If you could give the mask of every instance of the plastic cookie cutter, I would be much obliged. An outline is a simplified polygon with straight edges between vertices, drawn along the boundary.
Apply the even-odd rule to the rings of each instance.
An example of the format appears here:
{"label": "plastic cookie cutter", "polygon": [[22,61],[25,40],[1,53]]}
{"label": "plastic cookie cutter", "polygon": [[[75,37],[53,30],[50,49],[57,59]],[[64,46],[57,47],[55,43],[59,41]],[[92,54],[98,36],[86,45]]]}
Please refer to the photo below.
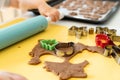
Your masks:
{"label": "plastic cookie cutter", "polygon": [[120,48],[116,46],[112,46],[112,53],[111,54],[112,56],[119,65],[120,63]]}
{"label": "plastic cookie cutter", "polygon": [[95,39],[96,45],[100,47],[105,48],[105,46],[110,45],[114,45],[113,41],[105,34],[97,34]]}
{"label": "plastic cookie cutter", "polygon": [[55,47],[56,55],[60,57],[63,57],[72,55],[74,51],[74,43],[73,42],[70,42],[66,43],[58,43]]}
{"label": "plastic cookie cutter", "polygon": [[53,40],[42,40],[40,41],[41,47],[47,50],[54,50],[56,45],[58,44],[58,40],[57,42],[54,38]]}

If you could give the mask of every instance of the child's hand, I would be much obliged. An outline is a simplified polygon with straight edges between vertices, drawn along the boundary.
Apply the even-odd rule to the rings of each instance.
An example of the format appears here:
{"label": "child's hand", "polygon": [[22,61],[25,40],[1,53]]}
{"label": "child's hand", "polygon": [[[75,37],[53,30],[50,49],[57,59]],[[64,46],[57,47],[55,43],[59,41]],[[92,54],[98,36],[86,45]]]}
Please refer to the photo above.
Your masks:
{"label": "child's hand", "polygon": [[[19,9],[20,8],[23,10],[34,9],[38,9],[41,15],[43,15],[47,17],[51,17],[52,21],[54,21],[54,22],[58,20],[59,20],[59,15],[60,15],[58,10],[48,5],[45,1],[46,0],[18,0]],[[15,6],[14,5],[14,7],[15,7]]]}
{"label": "child's hand", "polygon": [[43,15],[47,17],[51,17],[52,21],[55,22],[59,20],[59,16],[60,14],[58,10],[49,6],[45,6],[43,7],[39,7],[38,9],[41,15]]}
{"label": "child's hand", "polygon": [[26,78],[20,75],[12,73],[6,72],[0,72],[0,80],[28,80]]}

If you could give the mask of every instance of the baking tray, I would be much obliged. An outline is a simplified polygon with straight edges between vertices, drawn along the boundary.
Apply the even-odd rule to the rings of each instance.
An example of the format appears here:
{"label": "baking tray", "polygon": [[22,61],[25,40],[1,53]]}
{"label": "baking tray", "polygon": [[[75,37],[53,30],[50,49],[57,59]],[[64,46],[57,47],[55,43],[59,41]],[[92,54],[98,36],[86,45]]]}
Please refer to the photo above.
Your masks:
{"label": "baking tray", "polygon": [[[82,17],[84,16],[80,14],[76,16],[71,15],[73,16],[69,15],[70,12],[78,12],[76,13],[80,12],[78,10],[81,10],[79,9],[76,11],[72,10],[66,10],[68,9],[64,8],[61,6],[57,9],[60,9],[63,13],[64,11],[65,16],[64,20],[66,17],[66,19],[77,20],[88,22],[97,23],[102,23],[108,21],[106,20],[110,20],[108,19],[112,17],[113,14],[114,16],[114,13],[118,10],[120,2],[117,0],[113,1],[108,1],[110,2],[114,2],[115,4],[113,7],[104,14],[100,15],[102,17],[98,19],[93,19]],[[52,1],[48,1],[47,3],[52,6],[54,7],[60,4],[66,3],[64,2],[69,0],[50,0]],[[39,15],[39,13],[37,9],[33,10],[32,11],[37,15]],[[76,2],[72,0],[71,1],[70,5],[71,4],[73,3],[71,2]],[[106,0],[103,2],[105,3]],[[68,5],[67,6],[68,8]]]}

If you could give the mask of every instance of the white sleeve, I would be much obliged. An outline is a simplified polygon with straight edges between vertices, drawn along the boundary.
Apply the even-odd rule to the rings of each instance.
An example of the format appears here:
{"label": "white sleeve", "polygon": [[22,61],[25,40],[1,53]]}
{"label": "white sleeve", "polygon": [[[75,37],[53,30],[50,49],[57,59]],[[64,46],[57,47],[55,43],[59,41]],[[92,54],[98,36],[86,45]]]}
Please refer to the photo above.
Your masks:
{"label": "white sleeve", "polygon": [[2,6],[6,7],[9,7],[10,5],[10,0],[0,0],[0,7],[4,7]]}

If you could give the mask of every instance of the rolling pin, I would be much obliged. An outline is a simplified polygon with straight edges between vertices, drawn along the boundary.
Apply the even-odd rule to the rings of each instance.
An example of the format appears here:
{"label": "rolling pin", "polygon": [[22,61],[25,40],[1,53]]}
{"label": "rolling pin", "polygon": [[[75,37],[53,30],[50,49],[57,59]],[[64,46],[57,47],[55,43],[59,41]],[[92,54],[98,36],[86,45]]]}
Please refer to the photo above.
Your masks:
{"label": "rolling pin", "polygon": [[[51,20],[48,16],[47,18],[43,16],[36,16],[38,17],[31,18],[26,20],[22,22],[20,22],[16,24],[10,26],[2,29],[0,29],[0,50],[1,50],[13,44],[29,37],[35,34],[45,30],[47,28],[49,20],[50,22]],[[60,11],[60,18],[63,18],[63,15]]]}

